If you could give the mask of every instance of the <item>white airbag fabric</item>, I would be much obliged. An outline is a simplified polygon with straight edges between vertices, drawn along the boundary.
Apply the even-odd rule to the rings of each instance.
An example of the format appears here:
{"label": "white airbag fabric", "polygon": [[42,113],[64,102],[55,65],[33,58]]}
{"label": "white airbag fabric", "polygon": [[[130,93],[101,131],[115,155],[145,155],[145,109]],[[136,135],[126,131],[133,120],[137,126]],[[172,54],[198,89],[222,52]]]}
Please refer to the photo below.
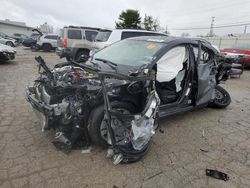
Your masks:
{"label": "white airbag fabric", "polygon": [[167,82],[173,79],[177,76],[178,72],[183,69],[183,63],[185,58],[186,52],[186,51],[185,47],[175,47],[166,53],[157,63],[157,71],[156,80],[159,82]]}

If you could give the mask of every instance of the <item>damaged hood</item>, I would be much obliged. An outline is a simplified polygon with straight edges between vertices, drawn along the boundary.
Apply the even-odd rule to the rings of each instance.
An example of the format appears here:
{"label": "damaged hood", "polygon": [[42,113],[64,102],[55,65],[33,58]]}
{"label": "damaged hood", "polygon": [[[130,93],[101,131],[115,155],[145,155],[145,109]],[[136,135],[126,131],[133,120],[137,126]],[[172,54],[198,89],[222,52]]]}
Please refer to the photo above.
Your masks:
{"label": "damaged hood", "polygon": [[0,43],[0,52],[7,52],[12,53],[16,53],[16,50],[15,49],[11,47]]}
{"label": "damaged hood", "polygon": [[[143,69],[147,67],[147,65],[143,66],[134,66],[118,64],[112,68],[110,65],[100,62],[93,60],[91,60],[86,63],[86,64],[92,67],[96,67],[97,68],[101,71],[106,72],[112,72],[128,76],[132,73],[142,73]],[[93,65],[95,64],[98,64],[98,66]]]}

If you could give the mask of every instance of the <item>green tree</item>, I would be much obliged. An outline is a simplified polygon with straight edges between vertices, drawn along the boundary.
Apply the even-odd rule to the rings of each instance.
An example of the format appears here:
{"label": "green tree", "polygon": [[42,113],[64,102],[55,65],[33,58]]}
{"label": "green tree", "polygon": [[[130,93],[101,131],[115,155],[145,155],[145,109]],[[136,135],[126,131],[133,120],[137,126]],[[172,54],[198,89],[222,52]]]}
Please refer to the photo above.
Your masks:
{"label": "green tree", "polygon": [[138,10],[127,9],[126,11],[122,11],[122,12],[119,16],[119,20],[120,21],[116,22],[116,28],[125,28],[134,29],[138,29],[140,28],[141,18]]}
{"label": "green tree", "polygon": [[154,26],[154,20],[152,16],[147,16],[146,13],[144,19],[143,23],[146,30],[153,30]]}

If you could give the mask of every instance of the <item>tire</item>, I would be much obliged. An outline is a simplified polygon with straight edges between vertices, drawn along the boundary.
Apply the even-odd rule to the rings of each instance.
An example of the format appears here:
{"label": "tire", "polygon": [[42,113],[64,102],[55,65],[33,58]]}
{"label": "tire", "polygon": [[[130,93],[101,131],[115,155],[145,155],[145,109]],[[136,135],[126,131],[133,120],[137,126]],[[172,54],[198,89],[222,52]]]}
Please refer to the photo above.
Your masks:
{"label": "tire", "polygon": [[68,62],[72,60],[71,59],[70,57],[66,57],[66,59]]}
{"label": "tire", "polygon": [[210,107],[217,108],[225,108],[231,103],[231,99],[230,95],[225,89],[218,85],[215,88],[215,97],[213,101],[209,104]]}
{"label": "tire", "polygon": [[14,46],[13,42],[8,41],[7,43],[6,41],[6,45],[11,47],[15,47]]}
{"label": "tire", "polygon": [[[108,148],[108,144],[101,134],[101,125],[103,120],[104,114],[104,106],[102,105],[92,111],[91,115],[90,115],[88,128],[89,132],[89,135],[93,143],[94,143],[104,148]],[[111,104],[113,109],[114,108],[124,109],[130,112],[130,113],[134,113],[136,109],[132,104],[121,102],[114,102]]]}
{"label": "tire", "polygon": [[81,51],[77,52],[77,53],[74,58],[75,61],[78,61],[79,60],[81,55],[89,55],[89,52],[86,50]]}
{"label": "tire", "polygon": [[30,48],[31,48],[32,52],[35,52],[39,50],[36,44],[32,44]]}
{"label": "tire", "polygon": [[43,44],[42,46],[42,50],[47,51],[45,52],[50,52],[52,50],[52,46],[49,44]]}

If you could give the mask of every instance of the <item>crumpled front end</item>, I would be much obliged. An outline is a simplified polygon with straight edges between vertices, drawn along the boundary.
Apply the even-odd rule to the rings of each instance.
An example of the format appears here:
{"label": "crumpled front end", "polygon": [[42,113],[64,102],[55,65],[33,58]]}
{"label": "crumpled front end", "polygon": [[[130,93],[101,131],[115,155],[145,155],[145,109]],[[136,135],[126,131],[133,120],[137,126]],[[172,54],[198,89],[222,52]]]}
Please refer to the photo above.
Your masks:
{"label": "crumpled front end", "polygon": [[35,81],[33,86],[26,89],[26,98],[33,108],[40,119],[43,131],[51,129],[55,130],[54,146],[68,154],[74,147],[83,147],[89,144],[89,140],[87,132],[87,119],[89,115],[89,104],[93,101],[98,101],[100,87],[96,81],[91,79],[89,74],[84,70],[80,68],[67,65],[59,65],[51,71],[48,68],[44,63],[44,72],[40,72],[40,77]]}
{"label": "crumpled front end", "polygon": [[2,51],[1,53],[0,51],[0,62],[1,60],[6,61],[15,59],[15,52]]}
{"label": "crumpled front end", "polygon": [[132,139],[131,139],[133,147],[136,150],[140,150],[144,148],[150,141],[151,137],[155,134],[156,114],[158,110],[158,108],[160,104],[160,100],[157,93],[154,91],[152,91],[145,108],[141,115],[134,115],[134,120],[131,121],[132,129]]}
{"label": "crumpled front end", "polygon": [[[113,132],[115,144],[114,143],[113,147],[108,149],[107,154],[108,158],[113,157],[113,162],[115,165],[121,162],[128,163],[136,161],[142,158],[147,152],[152,141],[152,138],[155,133],[155,129],[157,126],[157,114],[160,103],[160,100],[157,93],[153,90],[149,95],[145,106],[142,112],[134,115],[126,114],[121,114],[116,111],[111,114],[111,127]],[[109,138],[108,143],[112,145],[111,136],[109,133]]]}

